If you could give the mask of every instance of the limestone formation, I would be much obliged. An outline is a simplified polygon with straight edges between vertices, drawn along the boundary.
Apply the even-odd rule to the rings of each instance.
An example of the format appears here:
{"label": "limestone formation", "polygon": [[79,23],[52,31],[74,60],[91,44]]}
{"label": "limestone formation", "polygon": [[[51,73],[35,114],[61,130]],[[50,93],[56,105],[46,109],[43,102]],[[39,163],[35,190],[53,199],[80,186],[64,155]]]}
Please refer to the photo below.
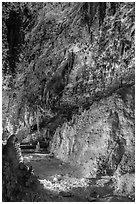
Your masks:
{"label": "limestone formation", "polygon": [[[132,169],[134,169],[134,161],[135,157],[134,150],[135,139],[134,130],[134,86],[133,86],[123,90],[125,91],[124,101],[121,95],[122,89],[118,91],[111,96],[103,98],[98,102],[94,102],[90,109],[81,113],[81,115],[77,116],[75,125],[71,126],[66,123],[60,128],[58,128],[53,138],[51,150],[57,158],[60,158],[61,160],[69,162],[74,165],[79,165],[82,169],[83,174],[87,177],[91,176],[93,177],[99,174],[106,175],[111,175],[113,176],[118,167],[120,169],[121,175],[127,173]],[[127,162],[127,157],[130,157],[130,161]]]}

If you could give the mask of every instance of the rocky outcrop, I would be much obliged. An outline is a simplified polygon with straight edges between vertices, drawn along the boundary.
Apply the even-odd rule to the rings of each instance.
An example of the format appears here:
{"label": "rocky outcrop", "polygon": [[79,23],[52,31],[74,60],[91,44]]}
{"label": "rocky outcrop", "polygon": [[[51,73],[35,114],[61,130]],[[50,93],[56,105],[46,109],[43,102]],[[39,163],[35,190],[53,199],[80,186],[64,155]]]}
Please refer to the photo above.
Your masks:
{"label": "rocky outcrop", "polygon": [[11,135],[8,140],[7,143],[3,148],[2,163],[3,163],[2,168],[2,196],[3,202],[21,202],[28,201],[32,202],[37,201],[37,202],[42,200],[41,199],[46,201],[46,196],[44,197],[42,193],[42,187],[39,182],[37,177],[33,174],[32,167],[29,168],[28,166],[24,164],[20,149],[16,142],[16,137],[15,135]]}
{"label": "rocky outcrop", "polygon": [[133,171],[134,172],[130,172],[123,175],[117,175],[117,172],[116,172],[113,180],[114,182],[115,189],[114,194],[117,195],[124,196],[122,195],[127,196],[133,200],[135,199],[135,192],[134,194],[135,190],[135,172]]}
{"label": "rocky outcrop", "polygon": [[63,124],[63,126],[58,128],[56,131],[51,144],[51,150],[57,158],[59,158],[64,161],[70,162],[72,165],[76,165],[80,166],[83,176],[88,177],[95,177],[98,175],[106,175],[113,176],[119,168],[119,176],[123,175],[132,171],[134,171],[135,163],[135,133],[134,127],[135,123],[134,114],[135,103],[134,98],[134,85],[130,86],[122,87],[114,92],[113,94],[107,97],[104,97],[98,101],[96,101],[90,106],[89,110],[84,110],[78,115],[73,117],[71,121]]}

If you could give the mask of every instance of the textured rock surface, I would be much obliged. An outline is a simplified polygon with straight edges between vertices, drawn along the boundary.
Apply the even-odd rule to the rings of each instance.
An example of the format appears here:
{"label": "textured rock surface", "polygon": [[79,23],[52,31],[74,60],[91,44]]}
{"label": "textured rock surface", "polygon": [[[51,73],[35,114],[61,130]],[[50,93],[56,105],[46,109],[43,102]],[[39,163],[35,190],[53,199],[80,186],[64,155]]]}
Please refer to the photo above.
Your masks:
{"label": "textured rock surface", "polygon": [[3,202],[21,202],[28,201],[32,202],[37,201],[46,201],[47,196],[43,194],[42,189],[42,187],[39,182],[37,176],[35,176],[32,170],[32,166],[30,169],[27,165],[24,164],[20,149],[15,141],[16,136],[12,134],[9,138],[6,145],[4,146],[3,147],[3,152],[2,163],[3,161],[2,170],[2,194]]}
{"label": "textured rock surface", "polygon": [[54,135],[51,147],[51,150],[58,159],[69,162],[74,165],[79,165],[85,177],[94,177],[100,174],[109,175],[113,175],[119,167],[119,174],[122,175],[134,169],[135,161],[135,149],[134,120],[134,86],[130,87],[125,87],[120,89],[110,96],[102,99],[98,102],[93,103],[89,110],[84,110],[80,115],[73,118],[73,121],[64,124],[61,128],[59,127]]}
{"label": "textured rock surface", "polygon": [[[111,3],[100,3],[99,4],[93,3],[82,3],[66,5],[52,4],[52,10],[48,3],[42,5],[38,10],[32,5],[32,11],[37,10],[38,16],[29,31],[25,30],[25,46],[21,56],[22,61],[19,63],[16,77],[5,77],[3,89],[4,90],[3,99],[3,125],[6,130],[2,137],[5,141],[8,135],[7,131],[11,134],[16,131],[19,142],[32,142],[45,141],[52,155],[65,162],[77,167],[84,178],[88,178],[97,179],[102,176],[107,176],[109,181],[113,176],[113,184],[115,184],[115,193],[128,196],[134,194],[135,149],[135,118],[134,114],[135,110],[134,88],[135,82],[135,41],[134,37],[135,31],[135,6],[133,2]],[[18,170],[18,161],[15,149],[13,144],[13,149],[7,149],[8,164],[4,163],[4,177],[6,181],[10,180],[14,180],[12,189],[16,189],[16,175],[12,174],[7,179],[5,174],[13,170],[8,165],[12,163]],[[95,17],[96,21],[89,26],[88,23],[93,20],[94,12],[97,5],[100,5]],[[87,23],[83,25],[83,14],[86,15]],[[106,10],[103,8],[104,18],[101,11],[103,7],[101,5],[105,5]],[[69,15],[68,13],[70,5],[72,9]],[[27,202],[34,199],[26,198]],[[88,32],[86,26],[87,24],[90,28]],[[5,16],[7,9],[5,4]],[[102,25],[99,23],[102,18]],[[78,9],[83,7],[83,11]]]}

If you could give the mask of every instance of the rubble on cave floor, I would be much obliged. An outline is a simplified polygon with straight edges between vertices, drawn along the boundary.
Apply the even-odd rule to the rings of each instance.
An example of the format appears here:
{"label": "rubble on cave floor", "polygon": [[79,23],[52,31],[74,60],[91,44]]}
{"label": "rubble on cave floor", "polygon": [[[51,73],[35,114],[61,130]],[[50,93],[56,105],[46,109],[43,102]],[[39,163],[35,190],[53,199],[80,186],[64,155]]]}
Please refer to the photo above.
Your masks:
{"label": "rubble on cave floor", "polygon": [[103,176],[99,178],[82,178],[82,174],[80,170],[80,167],[79,169],[68,164],[63,162],[56,158],[52,158],[47,154],[42,154],[36,153],[32,154],[25,154],[24,156],[24,160],[27,165],[32,165],[34,170],[34,172],[39,178],[40,183],[43,185],[43,189],[48,191],[49,193],[50,191],[50,196],[54,195],[54,200],[56,195],[57,200],[55,201],[68,202],[74,201],[77,202],[85,202],[89,201],[90,202],[94,201],[99,202],[118,202],[116,201],[125,202],[131,202],[132,200],[126,197],[122,197],[114,195],[113,194],[113,184],[112,177],[107,176]]}

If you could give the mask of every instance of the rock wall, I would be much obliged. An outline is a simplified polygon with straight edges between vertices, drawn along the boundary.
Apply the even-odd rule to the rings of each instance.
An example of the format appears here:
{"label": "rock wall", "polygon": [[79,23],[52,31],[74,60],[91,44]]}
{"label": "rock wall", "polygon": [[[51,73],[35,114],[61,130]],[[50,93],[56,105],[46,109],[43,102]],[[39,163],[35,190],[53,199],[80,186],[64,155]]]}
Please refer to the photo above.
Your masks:
{"label": "rock wall", "polygon": [[54,135],[53,139],[51,143],[51,152],[53,152],[56,157],[64,161],[69,162],[73,165],[77,165],[80,166],[84,176],[87,177],[95,177],[100,174],[112,176],[116,171],[119,167],[120,176],[134,169],[135,165],[135,136],[134,127],[135,123],[134,116],[134,84],[133,86],[120,88],[120,89],[110,96],[102,98],[99,102],[95,102],[91,105],[89,110],[84,110],[78,115],[74,116],[70,122],[64,123],[62,127],[58,127]]}

